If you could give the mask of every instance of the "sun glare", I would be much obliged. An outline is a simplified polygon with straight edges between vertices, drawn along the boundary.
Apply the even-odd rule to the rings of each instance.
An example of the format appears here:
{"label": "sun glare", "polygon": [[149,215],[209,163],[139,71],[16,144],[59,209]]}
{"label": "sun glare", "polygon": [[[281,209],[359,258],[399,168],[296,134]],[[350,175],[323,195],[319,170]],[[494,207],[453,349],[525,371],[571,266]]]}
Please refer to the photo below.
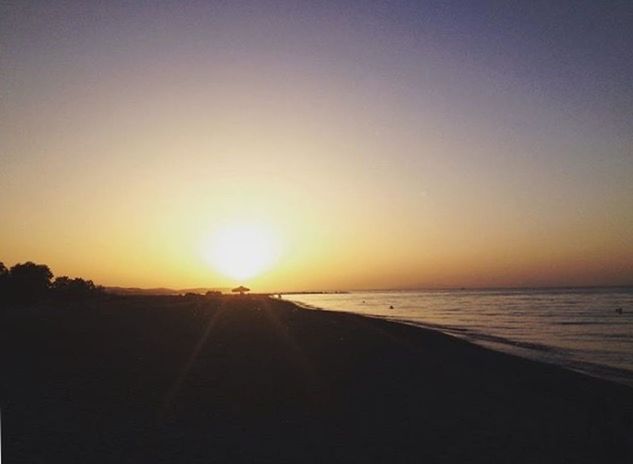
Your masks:
{"label": "sun glare", "polygon": [[280,244],[278,238],[270,228],[257,224],[233,224],[218,229],[203,245],[202,251],[207,262],[222,274],[233,279],[240,281],[254,277],[268,269],[278,260],[280,251]]}

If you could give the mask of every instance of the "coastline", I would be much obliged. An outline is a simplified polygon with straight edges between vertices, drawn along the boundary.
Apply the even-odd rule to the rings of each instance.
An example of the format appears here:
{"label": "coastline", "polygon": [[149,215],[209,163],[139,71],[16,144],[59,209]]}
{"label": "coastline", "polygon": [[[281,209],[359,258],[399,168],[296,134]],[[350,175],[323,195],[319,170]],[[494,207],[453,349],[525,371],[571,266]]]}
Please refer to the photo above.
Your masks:
{"label": "coastline", "polygon": [[18,310],[0,312],[3,430],[3,451],[8,462],[71,462],[190,462],[207,459],[222,462],[386,462],[598,462],[629,462],[633,457],[633,388],[492,350],[434,330],[346,312],[305,309],[289,301],[262,297],[168,297],[118,297],[81,308],[42,308],[20,314]]}
{"label": "coastline", "polygon": [[599,293],[591,288],[581,292],[552,292],[548,290],[526,291],[452,291],[435,293],[423,291],[399,292],[361,292],[343,296],[311,296],[289,298],[300,304],[332,311],[347,311],[357,314],[391,320],[435,330],[463,339],[480,346],[549,364],[633,387],[633,361],[631,348],[633,289],[627,288],[614,292],[601,288]]}
{"label": "coastline", "polygon": [[490,335],[480,334],[478,339],[460,332],[455,329],[447,330],[442,326],[411,320],[405,318],[359,313],[352,311],[328,309],[296,301],[291,302],[306,310],[314,310],[347,313],[378,320],[400,324],[441,333],[452,338],[486,349],[539,363],[553,366],[583,375],[621,385],[627,386],[633,389],[633,384],[629,379],[630,371],[609,366],[585,362],[567,365],[559,362],[555,362],[550,359],[536,356],[533,349],[536,344],[525,342],[517,342]]}

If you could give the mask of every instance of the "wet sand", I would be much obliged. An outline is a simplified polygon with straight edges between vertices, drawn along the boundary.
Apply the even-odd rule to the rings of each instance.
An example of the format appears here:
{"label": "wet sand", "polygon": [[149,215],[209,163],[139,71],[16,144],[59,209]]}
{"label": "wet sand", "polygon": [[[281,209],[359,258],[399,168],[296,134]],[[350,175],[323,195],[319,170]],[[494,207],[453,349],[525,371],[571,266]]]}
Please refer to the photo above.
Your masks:
{"label": "wet sand", "polygon": [[633,462],[633,389],[478,347],[434,331],[350,314],[301,309],[291,303],[260,297],[115,297],[109,301],[0,310],[0,404],[2,408],[2,451],[6,463],[105,462],[129,463],[196,462],[556,462]]}

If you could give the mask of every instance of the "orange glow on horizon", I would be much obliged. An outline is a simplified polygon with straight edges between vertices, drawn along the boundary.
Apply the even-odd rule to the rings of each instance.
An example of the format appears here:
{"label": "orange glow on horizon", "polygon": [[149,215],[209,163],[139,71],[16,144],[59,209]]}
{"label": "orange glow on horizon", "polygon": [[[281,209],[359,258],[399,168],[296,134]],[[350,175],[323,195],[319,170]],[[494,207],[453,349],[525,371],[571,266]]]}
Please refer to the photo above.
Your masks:
{"label": "orange glow on horizon", "polygon": [[239,2],[187,2],[150,8],[82,2],[72,8],[52,2],[21,7],[16,2],[1,29],[2,47],[0,125],[0,260],[8,266],[29,260],[48,264],[56,275],[80,276],[108,286],[191,288],[231,287],[243,282],[255,291],[424,287],[606,285],[633,284],[633,165],[628,80],[612,88],[609,79],[624,76],[624,50],[615,33],[586,40],[585,46],[611,46],[593,54],[567,48],[573,41],[550,40],[561,50],[542,50],[539,42],[516,52],[511,45],[534,36],[498,27],[503,41],[477,35],[497,26],[491,21],[471,31],[473,40],[460,43],[434,27],[464,32],[478,23],[453,17],[402,24],[391,23],[409,16],[395,8],[392,16],[350,3],[342,14],[337,2],[271,10],[262,3],[247,8]]}

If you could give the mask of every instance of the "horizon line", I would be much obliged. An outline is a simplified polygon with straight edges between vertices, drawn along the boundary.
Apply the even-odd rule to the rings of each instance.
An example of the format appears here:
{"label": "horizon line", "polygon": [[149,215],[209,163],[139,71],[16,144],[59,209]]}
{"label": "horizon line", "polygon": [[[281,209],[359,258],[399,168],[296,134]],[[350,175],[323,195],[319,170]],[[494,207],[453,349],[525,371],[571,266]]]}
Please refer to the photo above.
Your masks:
{"label": "horizon line", "polygon": [[[465,286],[443,287],[415,287],[393,288],[328,289],[312,290],[284,290],[266,291],[260,292],[266,294],[284,294],[288,295],[297,294],[327,294],[361,292],[393,292],[436,291],[482,291],[505,290],[571,290],[604,289],[633,288],[633,282],[628,284],[606,285],[579,285],[563,286],[559,285],[549,286],[545,285],[541,286],[512,286],[470,287]],[[112,289],[131,290],[139,290],[150,292],[153,290],[159,291],[168,291],[176,293],[196,290],[217,291],[226,290],[231,288],[231,286],[214,287],[197,287],[175,288],[161,286],[153,287],[123,286],[116,285],[112,286],[104,286],[106,290]]]}

